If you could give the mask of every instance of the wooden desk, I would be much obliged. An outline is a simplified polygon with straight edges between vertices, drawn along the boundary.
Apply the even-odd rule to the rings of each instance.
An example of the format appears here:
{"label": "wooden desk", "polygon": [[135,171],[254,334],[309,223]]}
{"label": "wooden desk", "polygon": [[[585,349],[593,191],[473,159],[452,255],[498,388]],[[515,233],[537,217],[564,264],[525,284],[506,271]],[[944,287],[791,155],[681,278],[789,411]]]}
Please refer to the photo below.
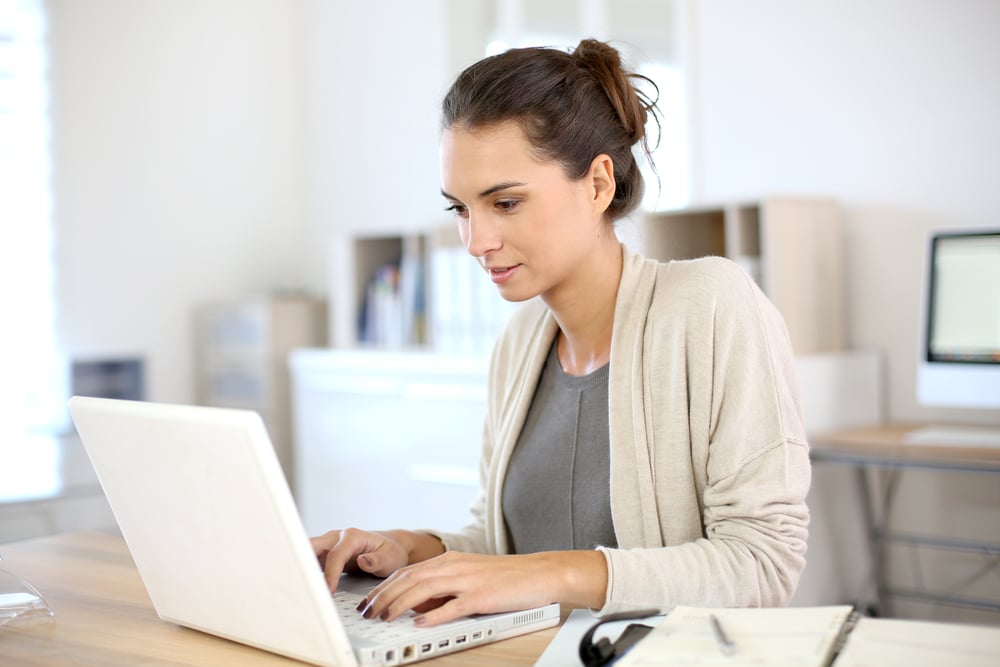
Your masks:
{"label": "wooden desk", "polygon": [[[0,664],[22,667],[117,667],[183,665],[237,665],[241,667],[299,665],[303,663],[162,621],[157,617],[122,537],[98,533],[76,533],[0,545],[0,566],[36,586],[56,614],[55,619],[16,623],[0,628]],[[478,667],[533,665],[558,629],[548,629],[419,663],[437,667]]]}
{"label": "wooden desk", "polygon": [[[929,535],[890,532],[887,519],[891,513],[898,473],[908,468],[979,474],[1000,474],[1000,447],[965,445],[946,442],[915,444],[907,441],[907,435],[922,425],[916,424],[890,423],[815,435],[810,438],[812,461],[817,462],[841,463],[855,467],[863,506],[867,509],[864,520],[868,535],[873,568],[872,581],[876,611],[884,615],[892,615],[888,600],[889,596],[906,597],[994,611],[1000,610],[1000,601],[940,594],[920,589],[895,589],[888,586],[883,546],[888,542],[902,542],[942,549],[1000,555],[1000,545],[976,540],[961,540]],[[891,475],[880,503],[876,498],[868,471],[877,468],[888,469]]]}
{"label": "wooden desk", "polygon": [[873,466],[912,467],[989,473],[1000,472],[1000,448],[996,447],[961,445],[945,442],[934,444],[913,444],[906,441],[907,434],[919,428],[920,424],[891,423],[842,430],[815,435],[810,438],[813,460],[849,463]]}

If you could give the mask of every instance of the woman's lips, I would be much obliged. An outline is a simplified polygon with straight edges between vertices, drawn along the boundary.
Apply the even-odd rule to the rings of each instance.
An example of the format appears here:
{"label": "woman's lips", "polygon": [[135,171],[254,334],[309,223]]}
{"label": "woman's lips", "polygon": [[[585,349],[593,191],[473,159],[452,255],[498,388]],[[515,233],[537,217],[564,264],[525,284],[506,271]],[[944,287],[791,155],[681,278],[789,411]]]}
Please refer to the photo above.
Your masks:
{"label": "woman's lips", "polygon": [[501,284],[506,282],[511,279],[514,274],[521,265],[513,265],[515,266],[503,267],[492,267],[488,269],[489,274],[491,279],[494,284]]}

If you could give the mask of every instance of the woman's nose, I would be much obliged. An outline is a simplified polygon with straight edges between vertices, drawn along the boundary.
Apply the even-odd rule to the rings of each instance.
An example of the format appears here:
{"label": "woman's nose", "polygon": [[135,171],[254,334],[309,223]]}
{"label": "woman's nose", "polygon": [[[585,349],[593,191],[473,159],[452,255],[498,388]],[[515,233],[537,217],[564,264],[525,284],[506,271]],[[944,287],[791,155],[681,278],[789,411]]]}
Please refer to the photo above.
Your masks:
{"label": "woman's nose", "polygon": [[502,246],[498,225],[493,223],[485,216],[470,216],[463,228],[463,241],[469,254],[476,258],[484,257]]}

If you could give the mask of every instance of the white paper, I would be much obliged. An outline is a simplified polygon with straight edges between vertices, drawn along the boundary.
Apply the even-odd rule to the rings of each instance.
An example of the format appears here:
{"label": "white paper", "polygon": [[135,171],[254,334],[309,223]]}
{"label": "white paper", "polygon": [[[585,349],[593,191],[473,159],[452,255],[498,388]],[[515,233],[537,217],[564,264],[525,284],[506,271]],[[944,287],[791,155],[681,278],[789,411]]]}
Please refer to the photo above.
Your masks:
{"label": "white paper", "polygon": [[991,627],[894,619],[861,618],[852,632],[845,647],[835,662],[835,667],[866,667],[870,665],[886,667],[995,667],[1000,664],[1000,627]]}
{"label": "white paper", "polygon": [[[820,667],[828,664],[844,626],[853,609],[845,606],[747,609],[677,607],[648,635],[617,663],[616,667],[708,666],[731,667],[753,666],[784,667]],[[737,645],[736,654],[726,655],[720,648],[709,620],[712,615],[716,616],[728,637]]]}

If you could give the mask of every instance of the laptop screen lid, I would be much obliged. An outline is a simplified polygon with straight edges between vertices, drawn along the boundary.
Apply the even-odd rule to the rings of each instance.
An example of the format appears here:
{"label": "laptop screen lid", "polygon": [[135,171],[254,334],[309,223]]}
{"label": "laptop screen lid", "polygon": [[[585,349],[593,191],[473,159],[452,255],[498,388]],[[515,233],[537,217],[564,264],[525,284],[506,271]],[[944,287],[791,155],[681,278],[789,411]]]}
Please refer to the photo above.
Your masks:
{"label": "laptop screen lid", "polygon": [[80,397],[70,399],[69,410],[156,611],[161,619],[315,664],[352,667],[358,663],[334,607],[260,415],[251,411]]}

